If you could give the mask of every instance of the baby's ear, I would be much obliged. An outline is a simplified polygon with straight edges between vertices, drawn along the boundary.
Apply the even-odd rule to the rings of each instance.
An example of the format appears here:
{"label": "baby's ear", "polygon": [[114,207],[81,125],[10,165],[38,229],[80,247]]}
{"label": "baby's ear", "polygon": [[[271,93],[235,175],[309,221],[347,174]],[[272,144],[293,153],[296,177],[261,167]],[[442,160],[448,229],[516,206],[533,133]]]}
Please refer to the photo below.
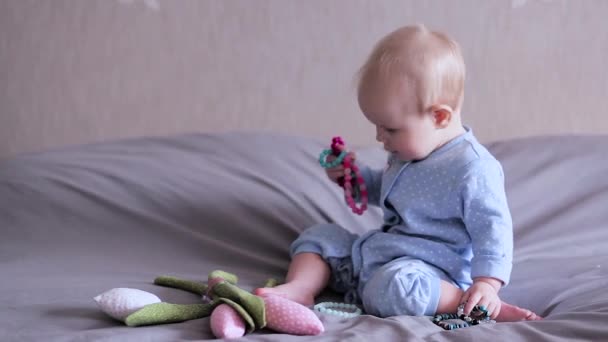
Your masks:
{"label": "baby's ear", "polygon": [[446,105],[431,105],[431,111],[436,128],[446,128],[449,124],[452,118],[453,110],[450,106]]}

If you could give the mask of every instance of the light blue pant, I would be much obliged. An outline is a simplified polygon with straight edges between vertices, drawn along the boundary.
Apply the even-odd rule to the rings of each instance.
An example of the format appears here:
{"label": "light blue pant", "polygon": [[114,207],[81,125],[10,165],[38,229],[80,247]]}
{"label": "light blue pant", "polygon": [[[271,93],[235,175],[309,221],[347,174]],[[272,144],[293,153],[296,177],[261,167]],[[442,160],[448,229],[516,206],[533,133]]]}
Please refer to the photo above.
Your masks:
{"label": "light blue pant", "polygon": [[[321,224],[308,228],[291,244],[291,255],[307,252],[319,254],[329,265],[332,273],[329,286],[336,291],[345,294],[345,301],[349,302],[362,303],[366,313],[382,317],[405,315],[419,316],[424,315],[434,315],[437,309],[440,295],[440,284],[442,279],[453,283],[443,271],[423,261],[411,258],[405,255],[399,259],[389,260],[379,266],[366,265],[360,256],[352,255],[353,251],[357,252],[358,248],[353,248],[359,238],[356,234],[351,233],[336,224]],[[353,260],[362,260],[362,264],[358,267],[354,267]],[[360,274],[369,274],[368,279],[363,279]]]}

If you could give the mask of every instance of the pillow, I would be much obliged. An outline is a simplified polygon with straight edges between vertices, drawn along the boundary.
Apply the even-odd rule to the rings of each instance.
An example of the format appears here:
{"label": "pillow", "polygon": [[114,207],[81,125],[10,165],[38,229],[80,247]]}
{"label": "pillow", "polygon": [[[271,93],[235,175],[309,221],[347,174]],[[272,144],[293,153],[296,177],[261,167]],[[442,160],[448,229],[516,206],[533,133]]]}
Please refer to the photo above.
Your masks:
{"label": "pillow", "polygon": [[[379,226],[381,219],[379,208],[371,208],[362,216],[353,214],[343,200],[343,191],[328,179],[318,161],[319,154],[332,142],[330,137],[326,141],[275,134],[228,133],[224,134],[191,134],[166,137],[150,137],[71,147],[56,151],[21,156],[5,164],[0,179],[15,184],[20,193],[8,193],[5,199],[15,213],[32,207],[65,238],[58,242],[68,255],[85,255],[104,247],[123,261],[118,267],[126,272],[141,268],[142,261],[132,256],[146,255],[145,262],[157,270],[152,276],[177,270],[171,260],[180,260],[182,265],[202,260],[213,266],[200,269],[201,275],[218,268],[238,274],[250,273],[251,269],[262,270],[252,287],[260,286],[267,278],[284,275],[289,259],[289,246],[301,231],[312,225],[325,222],[335,222],[358,234]],[[378,148],[359,151],[358,158],[381,167],[387,156]],[[93,259],[95,269],[103,273],[117,270],[116,266]],[[28,228],[32,235],[47,236],[49,230],[33,222]],[[14,233],[21,237],[21,230]]]}

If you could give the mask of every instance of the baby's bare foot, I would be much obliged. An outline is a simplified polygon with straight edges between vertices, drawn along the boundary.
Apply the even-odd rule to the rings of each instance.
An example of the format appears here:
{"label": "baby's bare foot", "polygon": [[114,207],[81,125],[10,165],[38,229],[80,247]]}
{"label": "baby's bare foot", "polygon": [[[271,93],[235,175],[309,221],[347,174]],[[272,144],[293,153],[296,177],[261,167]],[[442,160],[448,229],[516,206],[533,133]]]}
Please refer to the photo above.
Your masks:
{"label": "baby's bare foot", "polygon": [[305,306],[310,306],[314,305],[314,295],[305,289],[290,283],[286,283],[275,287],[258,288],[254,290],[254,294],[261,296],[268,294],[278,295],[296,302]]}
{"label": "baby's bare foot", "polygon": [[503,302],[501,306],[500,312],[496,320],[500,322],[512,322],[526,320],[541,320],[542,318],[530,310],[521,308],[517,306]]}

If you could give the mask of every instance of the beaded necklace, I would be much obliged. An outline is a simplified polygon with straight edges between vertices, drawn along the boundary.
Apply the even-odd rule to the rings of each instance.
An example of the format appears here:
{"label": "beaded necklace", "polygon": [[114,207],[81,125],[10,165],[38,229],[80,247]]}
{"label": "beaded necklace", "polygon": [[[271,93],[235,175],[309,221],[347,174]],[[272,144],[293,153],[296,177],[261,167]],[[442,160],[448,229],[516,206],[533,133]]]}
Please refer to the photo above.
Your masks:
{"label": "beaded necklace", "polygon": [[[352,161],[352,157],[346,150],[344,142],[341,137],[337,136],[332,139],[331,149],[323,150],[319,157],[319,162],[322,167],[327,168],[332,168],[342,164],[344,168],[344,176],[338,179],[338,183],[344,190],[344,196],[347,203],[353,212],[360,215],[367,209],[368,201],[368,194],[364,179],[361,175],[358,166]],[[360,198],[361,206],[357,207],[353,195]],[[327,162],[327,156],[332,155],[337,158],[331,162]]]}
{"label": "beaded necklace", "polygon": [[495,323],[495,321],[490,319],[487,309],[483,306],[477,305],[473,308],[469,316],[464,315],[464,304],[459,305],[457,313],[439,314],[435,315],[432,322],[446,330],[451,330],[482,324],[491,323]]}
{"label": "beaded necklace", "polygon": [[333,302],[323,302],[315,305],[314,310],[324,313],[346,318],[350,318],[358,316],[362,314],[362,310],[354,304],[350,304]]}

